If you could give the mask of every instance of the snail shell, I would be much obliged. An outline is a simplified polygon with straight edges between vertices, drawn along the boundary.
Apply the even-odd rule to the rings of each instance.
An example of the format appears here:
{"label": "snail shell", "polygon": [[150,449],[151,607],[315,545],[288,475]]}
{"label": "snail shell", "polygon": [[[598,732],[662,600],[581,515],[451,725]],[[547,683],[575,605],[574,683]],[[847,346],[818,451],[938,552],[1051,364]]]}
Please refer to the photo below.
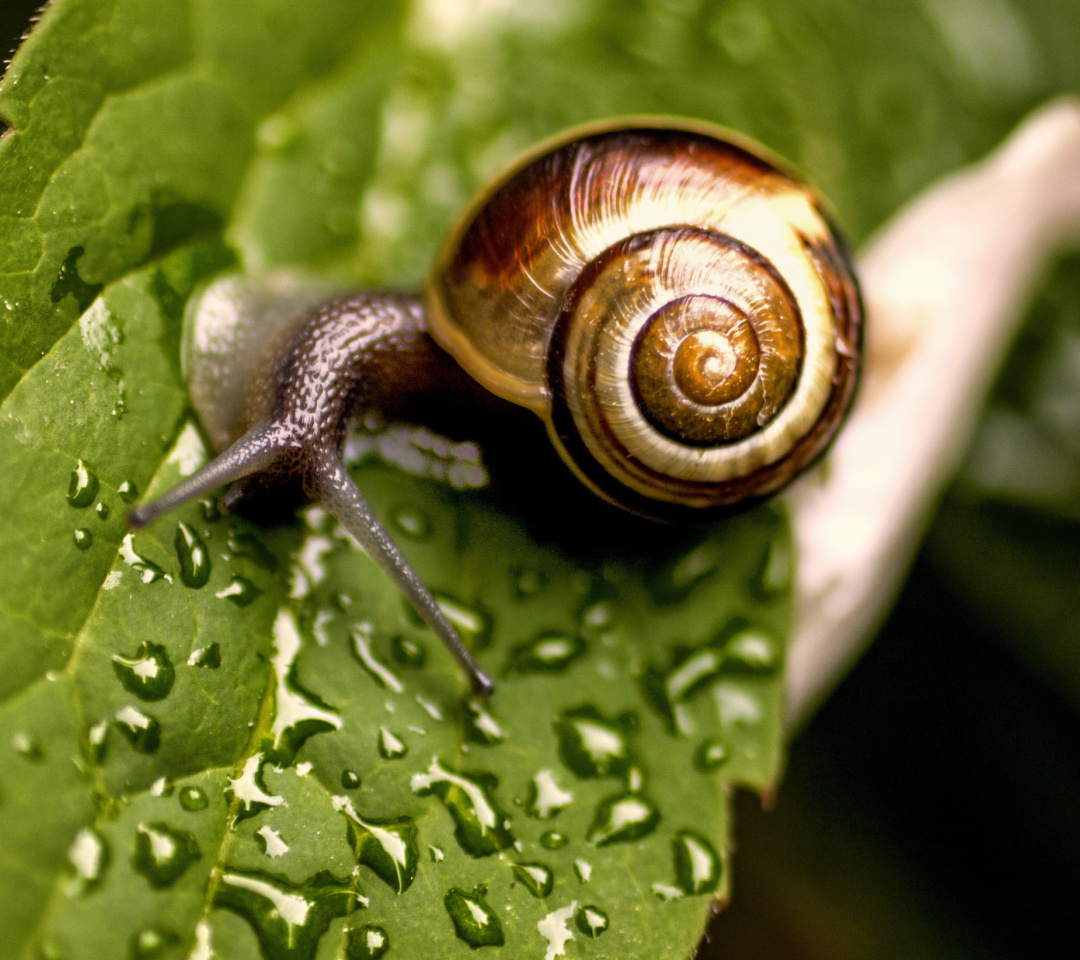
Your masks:
{"label": "snail shell", "polygon": [[815,191],[756,146],[716,127],[680,121],[647,119],[571,132],[527,155],[479,196],[446,242],[432,272],[425,299],[432,336],[476,379],[504,399],[529,407],[547,422],[551,439],[580,478],[604,497],[643,514],[677,514],[687,508],[727,507],[777,490],[821,454],[850,404],[856,381],[862,310],[848,256]]}

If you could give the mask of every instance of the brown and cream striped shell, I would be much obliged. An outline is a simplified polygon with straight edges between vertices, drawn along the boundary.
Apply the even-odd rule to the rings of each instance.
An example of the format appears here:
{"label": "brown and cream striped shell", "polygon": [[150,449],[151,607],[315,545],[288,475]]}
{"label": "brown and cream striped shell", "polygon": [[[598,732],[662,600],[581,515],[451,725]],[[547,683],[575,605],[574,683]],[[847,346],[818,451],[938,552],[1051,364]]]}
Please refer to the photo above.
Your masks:
{"label": "brown and cream striped shell", "polygon": [[552,440],[575,472],[601,496],[649,516],[677,514],[684,508],[722,508],[774,492],[817,458],[834,434],[854,395],[861,335],[860,296],[846,252],[814,190],[758,147],[717,128],[689,122],[650,119],[572,132],[537,149],[509,170],[478,198],[444,246],[425,294],[431,332],[470,374],[497,395],[532,409],[546,421]]}

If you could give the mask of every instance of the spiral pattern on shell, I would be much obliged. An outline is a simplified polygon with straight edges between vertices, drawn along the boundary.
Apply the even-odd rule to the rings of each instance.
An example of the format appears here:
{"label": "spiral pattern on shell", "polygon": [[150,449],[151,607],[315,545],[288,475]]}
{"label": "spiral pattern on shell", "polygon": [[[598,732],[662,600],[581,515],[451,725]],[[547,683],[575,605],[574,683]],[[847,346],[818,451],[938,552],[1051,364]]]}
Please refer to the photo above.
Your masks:
{"label": "spiral pattern on shell", "polygon": [[723,507],[774,492],[819,455],[838,426],[854,392],[861,324],[859,296],[845,252],[814,191],[748,145],[723,138],[719,131],[676,125],[598,131],[548,145],[504,176],[477,204],[448,242],[429,287],[428,302],[434,336],[488,389],[538,412],[568,464],[599,493],[642,514],[667,515],[685,508]]}

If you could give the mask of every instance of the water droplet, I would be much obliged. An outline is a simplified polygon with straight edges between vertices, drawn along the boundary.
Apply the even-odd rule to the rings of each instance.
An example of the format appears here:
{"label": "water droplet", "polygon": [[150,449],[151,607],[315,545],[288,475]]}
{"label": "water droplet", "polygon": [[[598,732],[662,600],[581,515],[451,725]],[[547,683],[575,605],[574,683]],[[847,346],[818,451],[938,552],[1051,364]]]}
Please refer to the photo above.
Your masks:
{"label": "water droplet", "polygon": [[17,732],[13,734],[11,741],[12,748],[25,759],[33,761],[40,761],[44,755],[40,745],[24,732]]}
{"label": "water droplet", "polygon": [[408,746],[385,726],[381,726],[378,737],[378,752],[385,760],[400,759],[406,756],[408,752]]}
{"label": "water droplet", "polygon": [[201,853],[195,837],[186,831],[179,830],[161,822],[141,823],[137,826],[132,866],[147,879],[151,886],[159,889],[171,886],[187,869],[192,863],[201,858]]}
{"label": "water droplet", "polygon": [[91,763],[100,764],[104,759],[106,751],[109,726],[108,721],[101,721],[92,725],[88,728],[86,737],[87,755]]}
{"label": "water droplet", "polygon": [[87,508],[94,502],[100,485],[97,475],[87,466],[83,460],[79,459],[75,468],[72,472],[67,493],[67,499],[70,505],[77,508]]}
{"label": "water droplet", "polygon": [[244,805],[244,810],[238,810],[237,817],[241,819],[252,816],[268,808],[286,805],[284,798],[267,792],[261,773],[263,761],[263,754],[257,753],[247,759],[241,772],[235,779],[228,779],[229,789],[233,799]]}
{"label": "water droplet", "polygon": [[519,599],[535,596],[545,589],[547,585],[547,579],[543,573],[535,569],[523,568],[514,572],[514,589]]}
{"label": "water droplet", "polygon": [[486,888],[481,884],[470,895],[457,888],[453,888],[444,896],[444,905],[454,925],[456,935],[474,950],[484,946],[501,946],[505,942],[501,926],[495,914],[485,900]]}
{"label": "water droplet", "polygon": [[98,502],[95,507],[95,512],[99,519],[103,521],[108,519],[110,512],[108,505],[102,502]]}
{"label": "water droplet", "polygon": [[73,533],[73,537],[75,545],[78,549],[85,551],[91,547],[93,542],[93,535],[91,531],[85,528],[76,528]]}
{"label": "water droplet", "polygon": [[361,784],[361,778],[355,771],[348,769],[344,769],[341,775],[341,782],[343,789],[353,790],[358,788]]}
{"label": "water droplet", "polygon": [[391,655],[395,662],[404,667],[417,668],[422,667],[426,658],[426,651],[423,645],[416,641],[404,636],[395,636],[391,641]]}
{"label": "water droplet", "polygon": [[552,960],[565,955],[566,944],[575,938],[568,925],[577,908],[577,902],[573,901],[569,906],[553,911],[537,923],[537,930],[548,942],[544,960]]}
{"label": "water droplet", "polygon": [[530,785],[526,809],[529,814],[538,819],[548,819],[556,815],[573,801],[573,794],[559,787],[551,770],[546,769],[538,772],[533,778]]}
{"label": "water droplet", "polygon": [[725,672],[769,673],[777,666],[777,645],[771,637],[759,629],[748,628],[737,633],[729,639],[724,648],[725,662]]}
{"label": "water droplet", "polygon": [[580,622],[583,631],[589,634],[599,632],[611,625],[614,619],[614,611],[611,605],[605,601],[599,601],[584,608],[580,616]]}
{"label": "water droplet", "polygon": [[586,839],[597,846],[603,846],[613,843],[636,840],[651,833],[660,821],[660,812],[649,799],[638,794],[627,793],[608,797],[600,802]]}
{"label": "water droplet", "polygon": [[279,858],[288,852],[289,848],[278,831],[269,826],[264,824],[255,833],[265,855],[273,859]]}
{"label": "water droplet", "polygon": [[222,874],[214,893],[213,906],[226,908],[239,915],[251,925],[261,948],[262,955],[270,960],[312,960],[315,956],[319,941],[335,917],[346,916],[360,899],[351,889],[348,882],[341,882],[325,871],[320,872],[300,886],[295,886],[282,879],[261,874],[230,871]]}
{"label": "water droplet", "polygon": [[656,597],[660,602],[675,603],[682,601],[700,584],[715,573],[722,561],[722,546],[716,540],[711,538],[703,541],[673,563],[663,566],[653,585]]}
{"label": "water droplet", "polygon": [[399,530],[407,536],[416,540],[422,540],[429,536],[431,528],[427,518],[420,510],[410,507],[400,507],[392,513],[392,521]]}
{"label": "water droplet", "polygon": [[494,745],[505,740],[506,734],[490,712],[480,700],[472,699],[466,703],[465,732],[466,738],[472,742],[487,745]]}
{"label": "water droplet", "polygon": [[445,854],[443,850],[436,846],[432,845],[429,848],[430,855],[433,863],[437,863],[442,862],[445,858]]}
{"label": "water droplet", "polygon": [[591,880],[593,869],[592,865],[583,859],[575,859],[575,871],[578,877],[580,883],[585,884]]}
{"label": "water droplet", "polygon": [[86,894],[99,884],[109,861],[109,850],[103,838],[93,828],[82,828],[77,833],[68,851],[68,859],[74,869],[74,878],[67,892],[72,895]]}
{"label": "water droplet", "polygon": [[161,579],[171,582],[171,577],[165,574],[162,568],[152,561],[137,552],[134,547],[133,534],[129,532],[122,540],[119,552],[120,558],[130,567],[139,572],[141,581],[145,584],[149,584]]}
{"label": "water droplet", "polygon": [[130,504],[135,502],[138,498],[138,489],[136,485],[129,481],[123,481],[116,490],[123,502]]}
{"label": "water droplet", "polygon": [[371,649],[372,641],[372,628],[370,623],[362,622],[354,627],[351,632],[354,653],[364,670],[382,687],[397,693],[403,692],[404,686],[396,675],[375,657]]}
{"label": "water droplet", "polygon": [[228,539],[229,552],[234,556],[247,559],[260,568],[270,572],[275,572],[279,565],[276,557],[257,537],[249,533],[230,531]]}
{"label": "water droplet", "polygon": [[686,895],[696,895],[715,891],[718,887],[721,873],[721,860],[711,843],[703,837],[693,831],[685,830],[677,833],[672,842],[673,855],[676,884]]}
{"label": "water droplet", "polygon": [[[491,618],[482,610],[465,604],[455,598],[433,590],[433,596],[445,616],[455,628],[468,648],[473,651],[483,650],[491,643]],[[408,618],[417,626],[425,626],[424,622],[408,602],[403,600]]]}
{"label": "water droplet", "polygon": [[228,586],[215,593],[215,597],[228,600],[241,608],[247,607],[265,592],[247,578],[240,575],[233,575]]}
{"label": "water droplet", "polygon": [[150,960],[161,955],[163,951],[176,946],[179,942],[179,936],[171,931],[152,928],[144,928],[136,933],[132,938],[131,945],[131,955],[134,960]]}
{"label": "water droplet", "polygon": [[411,781],[412,792],[422,795],[433,793],[441,799],[455,821],[455,838],[466,853],[474,857],[488,856],[513,845],[514,841],[509,821],[496,804],[492,793],[499,783],[493,775],[484,773],[464,775],[444,770],[436,756],[430,764],[427,772],[414,775]]}
{"label": "water droplet", "polygon": [[275,655],[272,661],[276,676],[275,715],[271,731],[273,749],[291,756],[308,737],[323,731],[342,728],[340,717],[314,696],[300,687],[294,676],[294,664],[303,642],[292,611],[284,609],[278,612],[274,625]]}
{"label": "water droplet", "polygon": [[181,806],[185,810],[191,812],[196,812],[206,809],[209,803],[207,795],[200,787],[191,785],[181,788],[178,795],[178,799]]}
{"label": "water droplet", "polygon": [[348,819],[348,835],[359,862],[367,866],[390,887],[400,894],[413,883],[419,864],[419,850],[417,844],[417,829],[414,822],[408,818],[389,821],[366,821],[358,815],[349,798],[337,795],[332,801],[335,810],[345,813]]}
{"label": "water droplet", "polygon": [[538,898],[546,898],[552,891],[554,884],[554,876],[552,872],[547,866],[537,863],[512,863],[511,868],[531,894]]}
{"label": "water droplet", "polygon": [[219,643],[213,642],[205,647],[197,648],[192,651],[187,660],[187,665],[200,668],[217,669],[221,666],[221,656]]}
{"label": "water droplet", "polygon": [[614,724],[602,717],[595,707],[588,705],[565,711],[555,725],[561,760],[578,776],[585,778],[620,776],[628,770],[631,764],[630,752],[622,731]]}
{"label": "water droplet", "polygon": [[758,571],[752,582],[752,591],[758,599],[768,599],[783,592],[790,586],[794,568],[791,546],[784,540],[777,538],[770,543],[765,553]]}
{"label": "water droplet", "polygon": [[208,582],[211,571],[210,557],[205,543],[187,523],[179,522],[174,539],[174,547],[178,558],[181,581],[190,588],[200,588]]}
{"label": "water droplet", "polygon": [[695,754],[695,766],[703,772],[714,770],[722,765],[728,760],[730,755],[727,746],[719,740],[709,739],[701,744]]}
{"label": "water droplet", "polygon": [[378,960],[389,950],[390,942],[386,932],[380,927],[372,925],[367,925],[348,931],[345,952],[346,960]]}
{"label": "water droplet", "polygon": [[163,699],[172,689],[175,673],[172,663],[164,646],[151,642],[142,642],[133,656],[128,657],[118,654],[113,655],[112,660],[113,669],[124,688],[144,700],[153,701]]}
{"label": "water droplet", "polygon": [[555,850],[563,848],[570,842],[568,837],[564,834],[555,830],[550,830],[541,835],[539,842],[544,849]]}
{"label": "water droplet", "polygon": [[576,925],[581,932],[593,939],[597,938],[608,928],[609,922],[608,915],[597,907],[590,905],[580,907],[575,918]]}
{"label": "water droplet", "polygon": [[174,791],[174,785],[166,777],[161,776],[152,783],[149,789],[149,794],[154,797],[171,796]]}
{"label": "water droplet", "polygon": [[130,705],[121,708],[115,715],[114,724],[136,752],[147,754],[155,752],[160,745],[161,727],[157,719]]}
{"label": "water droplet", "polygon": [[586,651],[586,643],[583,638],[554,632],[544,632],[528,643],[516,647],[512,650],[506,670],[524,673],[529,672],[562,672]]}
{"label": "water droplet", "polygon": [[660,883],[652,883],[651,888],[652,892],[660,899],[666,902],[681,899],[684,895],[680,888]]}

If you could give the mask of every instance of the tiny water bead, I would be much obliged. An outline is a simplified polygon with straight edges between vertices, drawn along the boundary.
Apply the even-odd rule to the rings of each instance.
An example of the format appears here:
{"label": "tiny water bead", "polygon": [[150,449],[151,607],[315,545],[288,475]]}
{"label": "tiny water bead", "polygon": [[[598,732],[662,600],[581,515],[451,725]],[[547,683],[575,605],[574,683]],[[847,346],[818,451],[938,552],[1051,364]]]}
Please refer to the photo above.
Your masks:
{"label": "tiny water bead", "polygon": [[416,825],[411,819],[405,818],[389,821],[366,820],[358,814],[349,798],[338,795],[332,799],[334,809],[345,814],[348,823],[347,836],[359,863],[368,867],[384,882],[398,894],[407,890],[415,878],[419,863],[419,851]]}
{"label": "tiny water bead", "polygon": [[137,752],[148,754],[154,753],[160,745],[161,727],[159,720],[133,706],[129,705],[121,708],[115,715],[114,725]]}
{"label": "tiny water bead", "polygon": [[604,846],[614,843],[634,841],[652,833],[660,822],[660,812],[649,799],[639,794],[624,793],[606,798],[598,805],[593,822],[587,834],[587,841],[597,846]]}
{"label": "tiny water bead", "polygon": [[136,502],[139,495],[138,487],[133,482],[125,480],[117,487],[117,492],[123,502],[129,504]]}
{"label": "tiny water bead", "polygon": [[151,960],[162,955],[165,951],[178,945],[181,939],[174,931],[154,928],[144,928],[133,935],[131,942],[131,954],[132,960]]}
{"label": "tiny water bead", "polygon": [[730,756],[729,748],[721,741],[716,739],[710,739],[705,741],[700,745],[695,754],[695,765],[701,772],[711,772],[726,763]]}
{"label": "tiny water bead", "polygon": [[123,539],[118,553],[123,562],[138,573],[142,582],[147,585],[162,579],[171,584],[172,578],[157,564],[137,551],[134,546],[134,534],[128,533]]}
{"label": "tiny water bead", "polygon": [[592,876],[593,868],[590,863],[582,859],[576,859],[574,866],[580,883],[584,884],[590,882]]}
{"label": "tiny water bead", "polygon": [[228,585],[215,593],[215,598],[228,600],[240,608],[247,608],[265,592],[249,579],[241,575],[233,575]]}
{"label": "tiny water bead", "polygon": [[354,655],[362,667],[380,687],[390,690],[395,693],[401,693],[404,689],[402,682],[394,673],[375,656],[372,649],[372,628],[370,623],[362,622],[354,627],[351,631]]}
{"label": "tiny water bead", "polygon": [[73,532],[73,538],[75,546],[79,549],[84,551],[89,549],[93,543],[93,535],[91,531],[85,528],[76,528]]}
{"label": "tiny water bead", "polygon": [[457,888],[451,888],[444,897],[444,905],[453,923],[457,937],[474,949],[486,946],[503,946],[504,936],[499,920],[486,901],[486,887],[480,885],[469,894]]}
{"label": "tiny water bead", "polygon": [[373,925],[366,925],[348,931],[345,948],[345,960],[379,960],[386,954],[390,947],[390,941],[386,932],[383,928]]}
{"label": "tiny water bead", "polygon": [[343,789],[351,790],[359,788],[361,784],[361,778],[356,772],[350,769],[343,770],[340,778]]}
{"label": "tiny water bead", "polygon": [[675,604],[683,601],[702,583],[716,573],[724,556],[723,546],[715,540],[710,538],[697,545],[681,557],[660,567],[651,584],[655,599],[660,603]]}
{"label": "tiny water bead", "polygon": [[607,914],[595,906],[587,905],[579,908],[575,916],[575,923],[581,932],[593,939],[597,938],[609,928],[609,918]]}
{"label": "tiny water bead", "polygon": [[574,773],[583,778],[598,778],[622,775],[628,770],[632,762],[629,748],[622,730],[618,725],[604,718],[596,708],[589,705],[564,711],[554,725],[558,741],[560,758]]}
{"label": "tiny water bead", "polygon": [[558,850],[568,845],[570,841],[569,837],[557,830],[551,830],[542,834],[539,840],[541,847],[548,850]]}
{"label": "tiny water bead", "polygon": [[221,664],[220,643],[213,642],[204,647],[194,649],[188,657],[187,665],[207,669],[218,669]]}
{"label": "tiny water bead", "polygon": [[11,740],[11,745],[13,750],[26,760],[35,761],[40,761],[45,756],[41,747],[30,735],[25,732],[20,731],[13,734]]}
{"label": "tiny water bead", "polygon": [[171,691],[175,676],[175,671],[167,651],[163,645],[147,641],[140,644],[135,653],[130,656],[114,654],[111,660],[114,672],[125,689],[144,700],[155,701],[163,699]]}
{"label": "tiny water bead", "polygon": [[778,661],[777,644],[771,636],[760,630],[749,628],[731,637],[724,648],[725,660],[725,670],[730,672],[767,673],[775,669]]}
{"label": "tiny water bead", "polygon": [[488,856],[514,845],[514,838],[510,830],[510,821],[497,805],[493,795],[499,781],[492,775],[485,773],[456,773],[444,769],[435,756],[426,772],[413,775],[411,782],[412,791],[421,796],[433,793],[441,799],[455,823],[455,839],[466,853],[474,857]]}
{"label": "tiny water bead", "polygon": [[86,756],[92,764],[100,764],[104,759],[106,753],[109,725],[107,721],[101,721],[90,726],[86,733]]}
{"label": "tiny water bead", "polygon": [[[439,607],[471,652],[486,649],[491,640],[492,622],[490,616],[477,606],[471,606],[456,598],[438,591],[432,591],[432,595]],[[425,627],[424,622],[404,597],[403,604],[408,621],[419,627]]]}
{"label": "tiny water bead", "polygon": [[189,832],[177,829],[161,822],[150,823],[140,823],[136,829],[135,850],[132,860],[132,867],[147,879],[151,886],[160,889],[169,887],[179,879],[192,863],[201,858],[201,852],[194,836]]}
{"label": "tiny water bead", "polygon": [[423,512],[417,508],[409,506],[402,506],[395,509],[391,514],[392,521],[396,528],[408,537],[417,540],[422,540],[428,537],[431,531],[431,526],[430,522]]}
{"label": "tiny water bead", "polygon": [[419,641],[399,635],[392,638],[390,646],[392,659],[400,666],[411,668],[419,668],[423,666],[426,659],[426,649]]}
{"label": "tiny water bead", "polygon": [[264,823],[255,833],[257,840],[261,847],[264,854],[273,860],[279,858],[288,852],[289,848],[287,844],[283,839],[281,833]]}
{"label": "tiny water bead", "polygon": [[554,876],[551,870],[545,865],[538,863],[512,863],[511,868],[517,877],[531,894],[538,898],[545,898],[551,893],[554,886]]}
{"label": "tiny water bead", "polygon": [[178,792],[178,801],[180,805],[185,811],[192,812],[198,812],[206,809],[209,803],[206,792],[202,788],[193,785],[189,785],[181,788]]}
{"label": "tiny water bead", "polygon": [[98,502],[95,507],[95,513],[101,521],[107,520],[110,514],[109,506],[103,502]]}
{"label": "tiny water bead", "polygon": [[85,895],[99,884],[109,863],[109,849],[101,835],[93,828],[85,827],[77,832],[68,850],[68,859],[74,871],[74,877],[68,892],[73,895]]}
{"label": "tiny water bead", "polygon": [[556,632],[544,632],[529,642],[516,647],[511,651],[506,668],[507,672],[517,672],[521,673],[538,672],[561,673],[586,652],[587,646],[583,638]]}
{"label": "tiny water bead", "polygon": [[378,738],[378,752],[383,759],[390,760],[404,758],[408,752],[408,745],[386,727],[382,726],[379,731]]}
{"label": "tiny water bead", "polygon": [[546,769],[538,772],[530,781],[529,792],[526,804],[526,813],[538,819],[548,819],[554,817],[573,802],[573,794],[559,786],[551,770]]}
{"label": "tiny water bead", "polygon": [[547,587],[547,578],[545,574],[538,570],[530,568],[525,568],[512,571],[514,591],[518,599],[530,598],[542,592]]}
{"label": "tiny water bead", "polygon": [[793,556],[790,544],[785,540],[774,538],[767,547],[758,570],[751,584],[752,592],[756,599],[766,600],[779,595],[790,586],[794,572]]}
{"label": "tiny water bead", "polygon": [[79,509],[88,507],[93,504],[100,486],[98,477],[86,464],[83,460],[79,459],[71,474],[67,495],[68,504]]}
{"label": "tiny water bead", "polygon": [[493,715],[483,702],[471,698],[465,705],[465,719],[464,730],[466,738],[473,743],[490,746],[500,743],[505,740],[506,734]]}
{"label": "tiny water bead", "polygon": [[672,842],[672,847],[676,885],[686,896],[713,892],[718,888],[721,874],[721,860],[717,852],[710,842],[694,831],[685,830],[676,834]]}
{"label": "tiny water bead", "polygon": [[179,522],[174,539],[174,547],[178,561],[181,581],[185,586],[195,589],[201,588],[208,582],[211,572],[210,556],[205,543],[187,523]]}
{"label": "tiny water bead", "polygon": [[580,622],[582,631],[590,635],[603,630],[610,626],[614,620],[614,611],[611,604],[605,601],[598,601],[585,607],[580,614]]}

